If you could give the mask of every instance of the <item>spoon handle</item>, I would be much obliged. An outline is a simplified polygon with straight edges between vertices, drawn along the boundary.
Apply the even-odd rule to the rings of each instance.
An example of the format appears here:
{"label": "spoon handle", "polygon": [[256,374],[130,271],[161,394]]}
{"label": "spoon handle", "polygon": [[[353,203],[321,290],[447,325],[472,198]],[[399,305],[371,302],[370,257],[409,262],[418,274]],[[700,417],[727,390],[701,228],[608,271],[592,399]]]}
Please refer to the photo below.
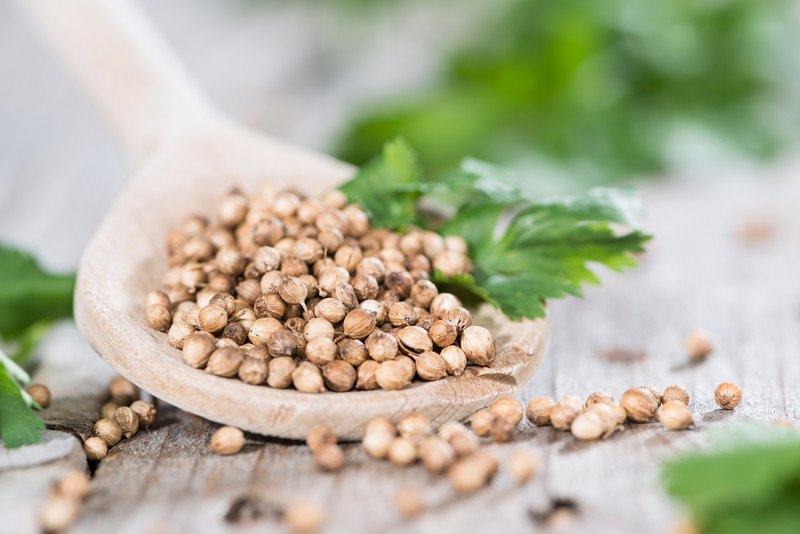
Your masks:
{"label": "spoon handle", "polygon": [[207,124],[216,117],[216,112],[189,78],[177,59],[140,10],[130,0],[20,0],[19,4],[29,13],[45,38],[66,63],[105,117],[121,143],[136,162],[169,139]]}

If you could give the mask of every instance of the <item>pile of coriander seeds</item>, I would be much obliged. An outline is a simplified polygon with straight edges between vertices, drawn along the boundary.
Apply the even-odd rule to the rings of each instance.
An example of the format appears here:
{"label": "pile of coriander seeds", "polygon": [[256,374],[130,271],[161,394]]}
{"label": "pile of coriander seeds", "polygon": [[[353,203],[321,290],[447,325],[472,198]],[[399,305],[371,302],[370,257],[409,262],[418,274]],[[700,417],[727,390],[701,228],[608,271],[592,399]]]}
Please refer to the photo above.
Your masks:
{"label": "pile of coriander seeds", "polygon": [[276,191],[267,186],[251,197],[235,189],[221,200],[213,217],[194,214],[167,235],[169,270],[163,279],[164,291],[153,291],[146,296],[146,320],[153,329],[168,332],[169,344],[181,350],[186,364],[221,377],[237,378],[249,384],[294,389],[309,393],[405,388],[415,380],[432,381],[463,373],[467,364],[491,365],[496,351],[495,339],[487,329],[474,325],[471,314],[454,295],[440,292],[429,279],[434,269],[450,276],[472,270],[464,239],[415,229],[403,234],[372,227],[365,212],[334,189],[316,200],[294,191]]}

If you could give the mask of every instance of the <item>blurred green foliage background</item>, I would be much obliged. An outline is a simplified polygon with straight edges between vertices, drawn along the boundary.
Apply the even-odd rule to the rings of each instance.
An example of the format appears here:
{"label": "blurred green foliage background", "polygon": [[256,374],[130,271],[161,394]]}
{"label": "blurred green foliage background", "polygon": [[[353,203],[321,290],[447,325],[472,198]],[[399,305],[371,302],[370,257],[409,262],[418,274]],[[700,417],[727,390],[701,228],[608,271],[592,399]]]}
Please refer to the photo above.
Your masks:
{"label": "blurred green foliage background", "polygon": [[[712,146],[714,152],[770,159],[793,141],[798,120],[797,96],[796,25],[791,3],[785,0],[671,0],[656,2],[633,2],[622,0],[514,0],[499,3],[447,60],[438,82],[420,92],[369,105],[344,132],[335,151],[343,159],[360,165],[378,152],[385,141],[401,134],[419,151],[423,165],[435,173],[452,169],[467,155],[518,168],[537,166],[586,183],[602,183],[665,172],[680,155],[675,153],[680,140]],[[352,8],[354,0],[340,0]]]}

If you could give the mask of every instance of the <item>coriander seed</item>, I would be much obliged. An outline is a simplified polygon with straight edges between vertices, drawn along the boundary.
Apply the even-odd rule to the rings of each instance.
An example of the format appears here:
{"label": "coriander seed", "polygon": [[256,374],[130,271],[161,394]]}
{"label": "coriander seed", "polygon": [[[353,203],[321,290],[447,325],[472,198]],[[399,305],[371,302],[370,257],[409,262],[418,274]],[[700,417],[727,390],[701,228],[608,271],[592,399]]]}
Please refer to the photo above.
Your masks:
{"label": "coriander seed", "polygon": [[608,429],[602,417],[592,410],[579,413],[573,420],[570,426],[570,430],[572,434],[576,439],[585,441],[596,440],[600,438]]}
{"label": "coriander seed", "polygon": [[360,364],[357,369],[357,378],[355,388],[361,390],[373,390],[378,389],[379,386],[377,380],[376,373],[381,364],[373,360],[367,360]]}
{"label": "coriander seed", "polygon": [[149,326],[154,329],[159,331],[166,332],[170,327],[172,320],[171,312],[167,307],[160,305],[153,305],[147,308],[146,319]]}
{"label": "coriander seed", "polygon": [[342,360],[336,360],[324,365],[322,372],[325,385],[330,391],[342,392],[352,390],[356,382],[357,374],[355,368],[350,364]]}
{"label": "coriander seed", "polygon": [[32,400],[42,408],[46,408],[50,405],[51,399],[51,394],[48,388],[42,384],[35,383],[28,385],[25,389],[26,393],[30,396]]}
{"label": "coriander seed", "polygon": [[123,436],[127,439],[129,439],[139,431],[139,419],[137,414],[129,407],[121,406],[115,411],[114,418],[120,426]]}
{"label": "coriander seed", "polygon": [[344,455],[342,450],[337,444],[323,444],[313,451],[316,463],[322,470],[331,472],[339,470],[344,465]]}
{"label": "coriander seed", "polygon": [[422,439],[419,445],[419,456],[425,468],[432,473],[437,473],[441,472],[451,465],[456,460],[456,453],[450,444],[442,438],[434,436],[430,436]]}
{"label": "coriander seed", "polygon": [[358,339],[364,339],[375,329],[376,323],[375,317],[371,314],[363,310],[356,308],[348,313],[344,320],[343,326],[345,335],[351,338]]}
{"label": "coriander seed", "polygon": [[469,326],[462,332],[460,345],[468,360],[478,365],[490,365],[494,358],[496,350],[495,340],[491,333],[485,328],[478,326]]}
{"label": "coriander seed", "polygon": [[671,430],[684,430],[690,427],[693,423],[693,415],[687,405],[680,401],[675,400],[665,402],[661,407],[658,414],[658,419],[664,428]]}
{"label": "coriander seed", "polygon": [[236,376],[244,357],[241,351],[238,347],[223,347],[216,350],[210,357],[206,366],[206,372],[222,377],[231,377]]}
{"label": "coriander seed", "polygon": [[325,391],[324,383],[320,369],[315,365],[309,362],[302,362],[291,372],[292,382],[296,390],[305,393],[320,393]]}
{"label": "coriander seed", "polygon": [[502,396],[498,398],[490,405],[489,410],[498,416],[506,418],[515,426],[522,420],[523,414],[523,410],[521,404],[514,398],[507,396]]}
{"label": "coriander seed", "polygon": [[550,421],[552,426],[556,429],[566,431],[570,430],[571,425],[574,420],[584,409],[584,404],[577,396],[564,396],[553,407],[550,414]]}
{"label": "coriander seed", "polygon": [[285,315],[287,308],[286,304],[282,298],[276,293],[264,294],[263,293],[254,301],[253,310],[257,318],[269,317],[276,319],[280,319]]}
{"label": "coriander seed", "polygon": [[168,309],[172,306],[169,298],[164,292],[160,291],[152,291],[147,294],[145,301],[145,307],[150,308],[154,306],[160,306]]}
{"label": "coriander seed", "polygon": [[315,315],[328,321],[333,324],[337,324],[343,320],[347,314],[347,309],[343,303],[333,298],[326,298],[322,300],[315,306],[314,311]]}
{"label": "coriander seed", "polygon": [[248,339],[247,332],[243,325],[237,322],[233,322],[226,325],[222,333],[222,338],[229,339],[234,342],[234,344],[238,346],[244,344]]}
{"label": "coriander seed", "polygon": [[190,335],[184,342],[182,356],[185,362],[192,367],[197,368],[204,368],[212,354],[216,349],[214,337],[204,331]]}
{"label": "coriander seed", "polygon": [[388,318],[392,325],[401,327],[415,325],[418,319],[418,316],[414,309],[413,305],[403,301],[391,305],[388,312]]}
{"label": "coriander seed", "polygon": [[303,335],[307,341],[317,338],[325,338],[333,340],[334,334],[334,328],[332,324],[325,319],[318,317],[310,319],[306,324],[303,331]]}
{"label": "coriander seed", "polygon": [[466,353],[459,347],[454,345],[450,345],[443,348],[440,354],[445,362],[447,373],[454,376],[460,376],[465,370],[467,363]]}
{"label": "coriander seed", "polygon": [[358,340],[347,338],[342,338],[338,344],[338,348],[339,358],[354,366],[359,366],[368,359],[368,352],[364,343]]}
{"label": "coriander seed", "polygon": [[183,320],[178,321],[174,321],[168,330],[168,341],[171,346],[178,349],[182,349],[185,340],[191,335],[196,332],[195,326]]}
{"label": "coriander seed", "polygon": [[431,381],[439,380],[447,376],[447,368],[446,363],[440,354],[432,351],[426,351],[418,355],[414,355],[414,359],[416,364],[416,373],[422,380]]}
{"label": "coriander seed", "polygon": [[428,335],[427,331],[420,327],[416,326],[408,326],[401,329],[397,335],[398,347],[403,354],[419,354],[426,351],[430,351],[433,346],[432,341]]}
{"label": "coriander seed", "polygon": [[387,453],[388,459],[393,463],[397,465],[408,465],[417,460],[417,452],[416,447],[413,441],[409,439],[401,437],[393,439]]}
{"label": "coriander seed", "polygon": [[278,295],[288,304],[298,304],[305,307],[305,301],[308,295],[308,288],[300,279],[292,276],[287,276],[281,283],[278,289]]}
{"label": "coriander seed", "polygon": [[396,360],[388,360],[381,363],[375,372],[375,377],[377,382],[381,389],[388,390],[399,390],[404,388],[411,383],[413,376],[409,376],[407,371],[402,363]]}
{"label": "coriander seed", "polygon": [[122,429],[117,421],[109,418],[110,419],[100,419],[96,421],[93,428],[93,432],[95,436],[101,438],[110,448],[119,443],[122,437]]}
{"label": "coriander seed", "polygon": [[642,388],[633,388],[626,391],[620,400],[620,404],[626,411],[630,420],[636,423],[646,423],[653,420],[659,405],[658,401],[649,390]]}
{"label": "coriander seed", "polygon": [[325,337],[317,337],[308,342],[305,350],[307,359],[312,363],[322,366],[334,361],[337,355],[338,349],[337,345],[332,340]]}
{"label": "coriander seed", "polygon": [[119,404],[113,401],[108,401],[102,405],[100,412],[100,418],[107,418],[114,419],[114,414],[116,410],[119,406]]}
{"label": "coriander seed", "polygon": [[585,407],[587,408],[595,404],[609,404],[615,402],[612,396],[604,392],[596,391],[589,395],[585,403]]}
{"label": "coriander seed", "polygon": [[393,502],[396,509],[406,518],[411,519],[420,515],[425,509],[425,504],[418,492],[410,488],[401,488],[394,494]]}
{"label": "coriander seed", "polygon": [[664,391],[662,397],[662,403],[666,403],[670,401],[677,401],[681,402],[686,405],[688,405],[690,399],[687,391],[683,388],[679,386],[675,385],[669,385]]}
{"label": "coriander seed", "polygon": [[270,355],[274,357],[288,356],[292,356],[296,353],[298,345],[298,338],[294,333],[287,329],[283,329],[272,333],[266,345]]}
{"label": "coriander seed", "polygon": [[268,369],[267,384],[271,387],[279,389],[285,389],[291,386],[293,381],[292,374],[295,370],[297,366],[296,362],[290,357],[276,357],[268,361]]}
{"label": "coriander seed", "polygon": [[149,402],[141,400],[136,400],[129,406],[137,415],[141,426],[146,428],[152,425],[155,421],[157,414],[157,409]]}
{"label": "coriander seed", "polygon": [[61,495],[50,495],[45,501],[38,515],[38,519],[43,532],[63,532],[69,529],[77,520],[80,509],[80,501],[76,499]]}
{"label": "coriander seed", "polygon": [[479,441],[477,436],[461,423],[454,421],[448,421],[439,428],[438,434],[450,444],[457,456],[466,456],[476,451],[479,446]]}
{"label": "coriander seed", "polygon": [[298,501],[287,506],[284,512],[284,521],[289,530],[293,534],[313,534],[319,531],[325,519],[325,514],[323,509],[315,503],[304,501]]}
{"label": "coriander seed", "polygon": [[273,318],[264,317],[256,320],[252,324],[248,334],[249,340],[255,345],[267,345],[274,333],[283,329],[283,324],[279,321]]}
{"label": "coriander seed", "polygon": [[90,491],[90,480],[84,472],[72,469],[56,483],[55,492],[57,495],[76,500],[80,500],[86,497]]}
{"label": "coriander seed", "polygon": [[546,426],[551,424],[550,418],[555,402],[550,397],[538,396],[530,400],[526,407],[526,416],[530,422],[537,426]]}
{"label": "coriander seed", "polygon": [[518,450],[512,453],[508,462],[508,470],[518,485],[523,485],[536,475],[539,469],[539,462],[538,457],[526,451]]}
{"label": "coriander seed", "polygon": [[462,306],[461,300],[449,293],[440,293],[433,298],[429,307],[431,313],[435,316],[439,318],[443,317],[446,312]]}
{"label": "coriander seed", "polygon": [[245,355],[237,371],[238,376],[243,382],[254,385],[258,385],[262,384],[266,381],[268,373],[268,362],[266,359],[253,357]]}
{"label": "coriander seed", "polygon": [[662,395],[660,391],[658,389],[651,385],[645,385],[640,387],[650,392],[659,404],[662,402]]}
{"label": "coriander seed", "polygon": [[486,486],[496,471],[497,467],[496,461],[485,452],[479,451],[458,461],[448,471],[448,478],[453,488],[458,492],[463,494],[472,493]]}
{"label": "coriander seed", "polygon": [[382,362],[387,360],[394,359],[398,352],[398,346],[397,339],[393,336],[385,332],[379,331],[375,331],[367,337],[364,343],[370,357],[377,362]]}
{"label": "coriander seed", "polygon": [[740,386],[733,382],[722,382],[717,387],[714,394],[715,401],[722,409],[729,410],[733,410],[740,403],[742,395],[742,390]]}
{"label": "coriander seed", "polygon": [[102,460],[108,454],[108,445],[105,440],[97,436],[93,436],[85,440],[83,448],[86,455],[89,460],[98,461]]}
{"label": "coriander seed", "polygon": [[459,334],[463,332],[467,328],[471,326],[473,321],[471,313],[465,308],[461,307],[458,307],[445,311],[442,316],[442,320],[453,325]]}
{"label": "coriander seed", "polygon": [[513,438],[516,426],[512,421],[505,417],[494,414],[496,415],[492,421],[490,432],[490,436],[493,442],[500,443],[505,443],[510,442]]}
{"label": "coriander seed", "polygon": [[497,417],[494,413],[487,409],[482,409],[473,414],[470,424],[472,431],[478,436],[484,437],[490,434],[494,420]]}
{"label": "coriander seed", "polygon": [[224,456],[228,455],[232,455],[240,452],[244,445],[245,439],[243,432],[237,428],[229,426],[222,426],[212,435],[209,447],[210,451],[215,454]]}
{"label": "coriander seed", "polygon": [[337,444],[337,438],[334,432],[328,427],[324,425],[317,425],[310,430],[310,431],[306,441],[307,446],[313,451],[315,451],[325,445],[333,445]]}
{"label": "coriander seed", "polygon": [[213,334],[222,330],[228,322],[228,313],[223,307],[215,305],[208,305],[199,311],[198,326],[202,330]]}
{"label": "coriander seed", "polygon": [[412,412],[402,418],[397,425],[397,430],[402,437],[407,438],[417,438],[429,435],[431,432],[431,421],[427,416],[420,412]]}
{"label": "coriander seed", "polygon": [[419,280],[412,285],[410,296],[414,305],[426,309],[430,307],[433,300],[438,294],[438,290],[435,284],[434,284],[428,280]]}
{"label": "coriander seed", "polygon": [[457,327],[451,323],[445,320],[437,320],[432,323],[429,331],[429,335],[434,344],[439,347],[446,347],[452,345],[457,340],[458,333]]}
{"label": "coriander seed", "polygon": [[684,340],[684,348],[691,361],[698,362],[705,360],[713,351],[714,348],[708,333],[702,330],[697,329],[690,332],[689,333]]}

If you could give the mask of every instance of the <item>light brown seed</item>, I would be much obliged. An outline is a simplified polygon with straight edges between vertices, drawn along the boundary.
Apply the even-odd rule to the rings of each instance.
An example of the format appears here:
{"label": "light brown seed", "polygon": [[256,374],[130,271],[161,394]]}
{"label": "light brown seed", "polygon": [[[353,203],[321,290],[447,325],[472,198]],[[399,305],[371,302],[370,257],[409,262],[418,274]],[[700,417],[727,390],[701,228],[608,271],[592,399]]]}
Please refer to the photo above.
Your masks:
{"label": "light brown seed", "polygon": [[121,376],[116,376],[109,384],[108,392],[110,399],[120,404],[128,404],[139,397],[139,388],[128,380]]}
{"label": "light brown seed", "polygon": [[373,360],[367,360],[360,364],[357,369],[357,379],[355,387],[360,390],[373,390],[378,389],[379,386],[377,380],[376,373],[381,364]]}
{"label": "light brown seed", "polygon": [[438,294],[438,289],[430,280],[419,280],[412,285],[410,296],[414,305],[425,309],[429,308],[433,300]]}
{"label": "light brown seed", "polygon": [[308,295],[308,288],[305,283],[297,277],[287,276],[282,281],[278,289],[279,296],[288,304],[299,304],[305,308],[305,301]]}
{"label": "light brown seed", "polygon": [[333,340],[334,334],[334,328],[332,324],[325,319],[318,317],[313,317],[304,326],[303,334],[306,340],[309,341],[316,338],[325,338]]}
{"label": "light brown seed", "polygon": [[396,437],[392,434],[381,432],[372,432],[365,435],[362,441],[362,446],[371,457],[377,459],[383,459],[387,457],[390,447]]}
{"label": "light brown seed", "polygon": [[44,384],[34,383],[27,386],[25,390],[32,400],[38,404],[42,408],[46,408],[50,405],[51,399],[51,394],[49,390]]}
{"label": "light brown seed", "polygon": [[660,391],[654,386],[650,385],[643,385],[645,386],[641,386],[644,390],[645,389],[650,392],[660,405],[662,401],[662,395]]}
{"label": "light brown seed", "polygon": [[343,326],[345,335],[351,338],[358,339],[363,339],[370,335],[375,328],[376,324],[376,320],[373,315],[357,307],[348,313],[344,320]]}
{"label": "light brown seed", "polygon": [[86,440],[83,447],[86,455],[89,460],[98,461],[102,460],[108,454],[108,446],[104,439],[94,435]]}
{"label": "light brown seed", "polygon": [[508,396],[501,396],[492,403],[489,408],[495,415],[506,418],[515,426],[522,420],[523,414],[522,406],[518,400]]}
{"label": "light brown seed", "polygon": [[742,390],[740,386],[733,382],[722,382],[717,387],[714,394],[715,401],[722,409],[729,410],[733,410],[740,403],[742,395]]}
{"label": "light brown seed", "polygon": [[551,410],[550,417],[551,424],[555,429],[566,431],[570,430],[571,425],[575,418],[583,411],[584,407],[583,401],[579,398],[575,396],[565,396],[560,399]]}
{"label": "light brown seed", "polygon": [[139,416],[130,407],[120,406],[115,412],[114,417],[121,429],[122,433],[125,438],[129,439],[139,431]]}
{"label": "light brown seed", "polygon": [[141,400],[136,400],[129,406],[137,415],[141,426],[146,428],[152,425],[155,421],[157,414],[157,410],[155,406],[149,402]]}
{"label": "light brown seed", "polygon": [[301,362],[291,374],[293,386],[299,391],[306,393],[320,393],[325,391],[324,383],[320,369],[315,365],[309,362]]}
{"label": "light brown seed", "polygon": [[190,336],[185,340],[182,353],[182,357],[187,364],[195,368],[201,368],[205,367],[210,357],[216,349],[215,338],[211,335],[205,332],[198,332]]}
{"label": "light brown seed", "polygon": [[437,318],[441,318],[448,311],[462,306],[461,300],[449,293],[442,293],[437,295],[433,298],[429,307],[430,312]]}
{"label": "light brown seed", "polygon": [[448,471],[448,479],[454,489],[460,493],[472,493],[486,486],[496,471],[497,467],[496,461],[487,453],[479,451],[456,462]]}
{"label": "light brown seed", "polygon": [[195,326],[183,320],[173,322],[168,331],[168,341],[171,346],[178,349],[182,349],[185,340],[191,335],[196,332]]}
{"label": "light brown seed", "polygon": [[332,472],[341,469],[344,463],[344,455],[342,450],[337,444],[325,444],[314,450],[314,456],[317,466],[323,470]]}
{"label": "light brown seed", "polygon": [[496,416],[494,413],[487,409],[482,409],[473,414],[470,424],[472,431],[478,436],[484,437],[490,434],[494,420]]}
{"label": "light brown seed", "polygon": [[118,443],[122,437],[122,430],[118,422],[114,419],[100,419],[95,422],[93,429],[94,435],[100,438],[110,447],[112,447]]}
{"label": "light brown seed", "polygon": [[587,441],[599,439],[608,430],[608,426],[605,420],[593,410],[589,410],[577,415],[572,422],[570,426],[570,430],[573,436],[577,439]]}
{"label": "light brown seed", "polygon": [[245,356],[238,370],[238,376],[243,382],[254,385],[259,385],[265,382],[268,375],[268,360],[249,356]]}
{"label": "light brown seed", "polygon": [[214,305],[209,305],[200,310],[198,321],[198,324],[201,330],[211,333],[215,333],[221,331],[227,323],[228,319],[228,315],[225,309],[220,306]]}
{"label": "light brown seed", "polygon": [[513,438],[516,426],[512,421],[502,416],[495,415],[491,425],[490,436],[493,442],[504,443],[510,442]]}
{"label": "light brown seed", "polygon": [[295,534],[313,534],[319,531],[323,524],[325,519],[325,514],[323,509],[318,505],[308,501],[305,500],[292,503],[285,508],[284,515],[284,521],[289,531]]}
{"label": "light brown seed", "polygon": [[636,423],[646,423],[653,420],[659,405],[658,401],[649,390],[642,388],[631,388],[625,392],[620,400],[620,404],[626,411],[630,420]]}
{"label": "light brown seed", "polygon": [[89,478],[84,472],[72,469],[56,483],[55,492],[57,495],[72,499],[79,500],[83,499],[89,494],[91,485]]}
{"label": "light brown seed", "polygon": [[326,386],[329,390],[339,392],[349,391],[354,387],[357,376],[355,368],[350,364],[342,360],[336,360],[326,364],[323,368],[323,379]]}
{"label": "light brown seed", "polygon": [[381,389],[388,390],[398,390],[402,389],[411,383],[412,378],[408,376],[405,366],[396,359],[394,360],[388,360],[381,363],[375,372],[375,378]]}
{"label": "light brown seed", "polygon": [[442,472],[454,462],[456,458],[456,453],[450,444],[442,438],[434,436],[429,436],[422,439],[419,444],[419,456],[424,466],[429,472],[436,473]]}
{"label": "light brown seed", "polygon": [[107,418],[114,419],[114,414],[116,410],[119,406],[119,404],[113,401],[109,401],[104,403],[100,411],[100,418]]}
{"label": "light brown seed", "polygon": [[464,330],[461,336],[460,346],[467,356],[468,360],[478,365],[490,365],[495,357],[496,347],[494,336],[485,328],[478,326],[470,326]]}
{"label": "light brown seed", "polygon": [[441,356],[445,361],[447,372],[452,375],[459,376],[463,373],[466,367],[467,363],[466,355],[462,349],[454,344],[443,348],[441,352]]}
{"label": "light brown seed", "polygon": [[388,318],[392,325],[401,327],[415,325],[418,319],[418,315],[414,309],[413,305],[402,300],[391,305],[388,312]]}
{"label": "light brown seed", "polygon": [[434,344],[439,347],[445,347],[450,346],[456,341],[458,333],[456,326],[449,322],[444,320],[437,320],[432,323],[429,331],[429,335]]}
{"label": "light brown seed", "polygon": [[381,362],[395,358],[398,353],[398,346],[397,339],[389,333],[378,331],[374,331],[369,335],[364,343],[370,357],[377,362]]}
{"label": "light brown seed", "polygon": [[347,309],[343,303],[333,298],[325,298],[318,303],[314,308],[314,312],[316,316],[325,319],[331,323],[336,324],[342,321],[347,314]]}
{"label": "light brown seed", "polygon": [[293,332],[287,329],[283,329],[275,332],[270,336],[266,345],[270,355],[274,357],[288,356],[292,356],[296,353],[298,346],[298,338]]}
{"label": "light brown seed", "polygon": [[446,440],[453,448],[455,452],[458,456],[464,456],[473,453],[478,449],[479,443],[478,437],[464,425],[456,421],[448,421],[441,426],[438,431],[439,436]]}
{"label": "light brown seed", "polygon": [[712,353],[714,348],[708,333],[702,330],[697,329],[690,332],[689,333],[684,340],[684,348],[690,360],[697,362],[704,360]]}
{"label": "light brown seed", "polygon": [[283,324],[276,319],[265,317],[255,320],[251,326],[248,336],[249,340],[255,345],[267,345],[274,333],[283,329]]}
{"label": "light brown seed", "polygon": [[80,500],[61,495],[51,495],[45,500],[43,505],[38,514],[39,523],[43,532],[48,532],[53,533],[66,531],[74,524],[78,517],[80,509]]}
{"label": "light brown seed", "polygon": [[462,333],[467,328],[471,326],[473,321],[471,313],[465,308],[459,306],[455,308],[445,311],[442,316],[442,320],[451,324],[455,327],[458,333]]}
{"label": "light brown seed", "polygon": [[411,519],[420,515],[425,509],[425,503],[418,491],[410,488],[401,488],[394,494],[393,502],[396,509],[406,518]]}
{"label": "light brown seed", "polygon": [[306,440],[307,446],[313,451],[315,451],[324,445],[328,445],[337,444],[337,437],[331,428],[325,425],[320,424],[311,429]]}
{"label": "light brown seed", "polygon": [[338,352],[338,347],[333,341],[333,340],[326,337],[317,337],[308,342],[305,349],[307,359],[314,364],[322,366],[334,361]]}
{"label": "light brown seed", "polygon": [[416,373],[422,380],[431,381],[439,380],[447,376],[447,366],[445,361],[440,354],[432,351],[426,351],[418,355],[414,355],[414,359],[416,364]]}
{"label": "light brown seed", "polygon": [[268,363],[268,369],[267,384],[271,387],[281,389],[286,389],[292,385],[292,372],[296,369],[297,365],[293,358],[289,357],[278,357],[271,359]]}
{"label": "light brown seed", "polygon": [[402,437],[414,439],[426,436],[431,433],[431,423],[429,418],[421,412],[412,412],[401,418],[397,425],[397,430]]}
{"label": "light brown seed", "polygon": [[666,404],[667,402],[672,401],[677,401],[681,402],[686,405],[688,405],[690,398],[688,392],[683,388],[677,385],[669,385],[664,391],[662,397],[662,403]]}
{"label": "light brown seed", "polygon": [[546,426],[551,424],[550,417],[555,403],[551,397],[539,396],[530,400],[526,407],[526,416],[530,422],[537,426]]}
{"label": "light brown seed", "polygon": [[168,309],[172,306],[169,298],[165,292],[159,291],[151,291],[146,295],[145,302],[145,307],[149,308],[153,306],[161,306]]}
{"label": "light brown seed", "polygon": [[508,462],[508,468],[510,473],[514,479],[519,485],[523,485],[537,474],[539,467],[539,462],[538,457],[524,450],[517,450],[512,453]]}
{"label": "light brown seed", "polygon": [[209,359],[206,368],[206,372],[222,377],[232,377],[237,375],[240,366],[244,358],[242,351],[237,347],[223,347],[216,350]]}
{"label": "light brown seed", "polygon": [[338,350],[340,359],[344,360],[354,366],[357,366],[367,360],[368,356],[367,350],[364,343],[358,340],[347,338],[342,338],[338,344]]}
{"label": "light brown seed", "polygon": [[156,330],[166,332],[170,327],[172,320],[172,316],[170,310],[164,306],[156,304],[147,308],[146,319],[149,326]]}
{"label": "light brown seed", "polygon": [[387,455],[389,460],[396,465],[407,465],[413,463],[417,458],[417,453],[416,446],[412,440],[401,437],[394,438],[390,445]]}
{"label": "light brown seed", "polygon": [[690,427],[693,423],[693,416],[691,411],[686,404],[680,401],[672,400],[664,403],[659,410],[658,417],[660,423],[668,430],[684,430]]}
{"label": "light brown seed", "polygon": [[397,334],[398,346],[400,351],[404,354],[417,354],[431,350],[433,346],[432,341],[425,330],[418,326],[409,326],[401,329]]}
{"label": "light brown seed", "polygon": [[215,454],[220,455],[232,455],[240,452],[244,445],[245,439],[243,432],[237,428],[229,426],[222,426],[212,436],[210,441],[209,450]]}
{"label": "light brown seed", "polygon": [[614,402],[613,397],[609,394],[601,391],[597,391],[590,394],[587,398],[585,405],[587,408],[595,404],[609,404]]}

